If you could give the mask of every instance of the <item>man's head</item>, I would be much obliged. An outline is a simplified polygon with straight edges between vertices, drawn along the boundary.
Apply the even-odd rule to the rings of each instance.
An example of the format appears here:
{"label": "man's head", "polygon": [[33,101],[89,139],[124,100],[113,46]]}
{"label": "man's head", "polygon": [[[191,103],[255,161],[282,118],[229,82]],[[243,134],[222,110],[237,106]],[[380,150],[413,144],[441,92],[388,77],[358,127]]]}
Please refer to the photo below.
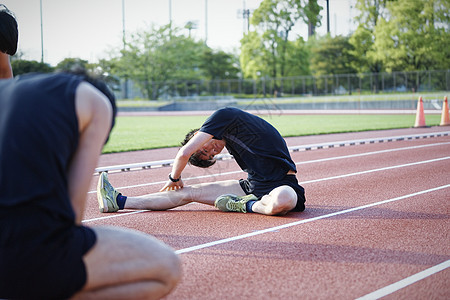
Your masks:
{"label": "man's head", "polygon": [[[204,150],[202,149],[201,149],[193,153],[189,159],[189,163],[192,165],[203,168],[207,168],[215,164],[216,160],[213,156],[205,156]],[[199,130],[200,129],[193,129],[186,134],[185,138],[181,143],[182,146],[186,145],[191,139]]]}
{"label": "man's head", "polygon": [[17,52],[18,36],[18,25],[14,15],[4,4],[0,4],[0,51],[9,55],[13,55]]}

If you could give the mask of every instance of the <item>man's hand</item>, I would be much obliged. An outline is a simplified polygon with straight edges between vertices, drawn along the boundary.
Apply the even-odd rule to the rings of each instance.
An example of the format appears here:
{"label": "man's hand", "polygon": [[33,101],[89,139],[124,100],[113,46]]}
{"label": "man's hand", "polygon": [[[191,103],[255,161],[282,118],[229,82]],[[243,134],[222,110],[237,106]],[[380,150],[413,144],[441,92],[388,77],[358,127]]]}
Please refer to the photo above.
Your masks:
{"label": "man's hand", "polygon": [[181,181],[181,177],[180,180],[176,182],[173,182],[169,180],[160,191],[160,192],[167,191],[173,191],[181,189],[184,185],[182,179]]}

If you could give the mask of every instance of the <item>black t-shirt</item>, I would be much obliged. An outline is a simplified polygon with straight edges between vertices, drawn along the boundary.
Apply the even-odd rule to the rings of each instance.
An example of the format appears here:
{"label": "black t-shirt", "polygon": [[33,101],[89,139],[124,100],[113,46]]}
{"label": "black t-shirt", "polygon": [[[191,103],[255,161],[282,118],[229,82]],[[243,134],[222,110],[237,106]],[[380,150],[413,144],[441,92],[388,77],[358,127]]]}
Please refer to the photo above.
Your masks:
{"label": "black t-shirt", "polygon": [[248,172],[248,180],[265,181],[275,181],[283,179],[289,170],[296,171],[296,167],[290,156],[286,143],[280,134],[271,124],[259,117],[236,108],[228,107],[216,111],[207,119],[200,129],[200,131],[213,135],[215,139],[224,140],[228,151],[235,159],[243,171]]}

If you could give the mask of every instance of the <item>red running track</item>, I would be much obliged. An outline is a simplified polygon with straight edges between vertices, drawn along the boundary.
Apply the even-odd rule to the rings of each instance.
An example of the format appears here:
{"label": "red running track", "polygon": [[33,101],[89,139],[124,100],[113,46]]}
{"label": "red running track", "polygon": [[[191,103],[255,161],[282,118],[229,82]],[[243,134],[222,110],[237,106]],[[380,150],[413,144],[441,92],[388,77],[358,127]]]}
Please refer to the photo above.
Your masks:
{"label": "red running track", "polygon": [[[291,213],[282,217],[273,217],[254,214],[228,213],[221,212],[210,206],[194,203],[168,211],[123,211],[112,214],[99,214],[94,190],[98,177],[94,175],[84,221],[86,225],[117,225],[136,229],[153,235],[175,248],[183,261],[183,278],[179,285],[166,299],[355,299],[361,297],[367,299],[450,299],[450,245],[449,241],[450,217],[450,127],[432,127],[288,138],[287,143],[291,146],[372,138],[384,141],[308,151],[293,152],[292,156],[298,167],[298,180],[305,187],[307,195],[306,211],[299,213]],[[157,191],[166,180],[170,167],[110,173],[110,180],[124,195],[140,195]],[[223,160],[208,170],[187,167],[183,175],[185,184],[230,179],[239,179],[244,175],[233,160]],[[103,155],[98,166],[108,166],[174,158],[177,148]],[[388,142],[380,137],[417,135],[417,138]],[[442,131],[448,134],[433,135]]]}

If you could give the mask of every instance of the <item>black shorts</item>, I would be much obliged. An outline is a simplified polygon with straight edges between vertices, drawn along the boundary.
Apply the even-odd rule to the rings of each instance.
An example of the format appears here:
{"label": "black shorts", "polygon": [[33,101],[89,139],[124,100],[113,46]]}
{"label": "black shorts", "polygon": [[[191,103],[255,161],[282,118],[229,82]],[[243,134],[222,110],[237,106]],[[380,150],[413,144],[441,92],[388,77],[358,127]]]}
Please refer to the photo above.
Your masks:
{"label": "black shorts", "polygon": [[0,299],[67,299],[82,289],[86,283],[87,275],[83,257],[94,245],[96,241],[96,236],[94,231],[88,227],[71,225],[61,225],[61,221],[45,212],[34,209],[29,209],[23,207],[2,209],[0,216],[0,228],[8,230],[0,233]]}
{"label": "black shorts", "polygon": [[269,194],[272,190],[278,187],[283,185],[287,185],[293,188],[297,195],[297,203],[295,208],[291,210],[299,212],[304,211],[306,201],[304,188],[298,184],[298,181],[295,175],[290,174],[285,176],[286,177],[279,181],[268,182],[250,181],[246,179],[240,179],[239,182],[243,191],[247,194],[253,194],[260,199],[265,195]]}

